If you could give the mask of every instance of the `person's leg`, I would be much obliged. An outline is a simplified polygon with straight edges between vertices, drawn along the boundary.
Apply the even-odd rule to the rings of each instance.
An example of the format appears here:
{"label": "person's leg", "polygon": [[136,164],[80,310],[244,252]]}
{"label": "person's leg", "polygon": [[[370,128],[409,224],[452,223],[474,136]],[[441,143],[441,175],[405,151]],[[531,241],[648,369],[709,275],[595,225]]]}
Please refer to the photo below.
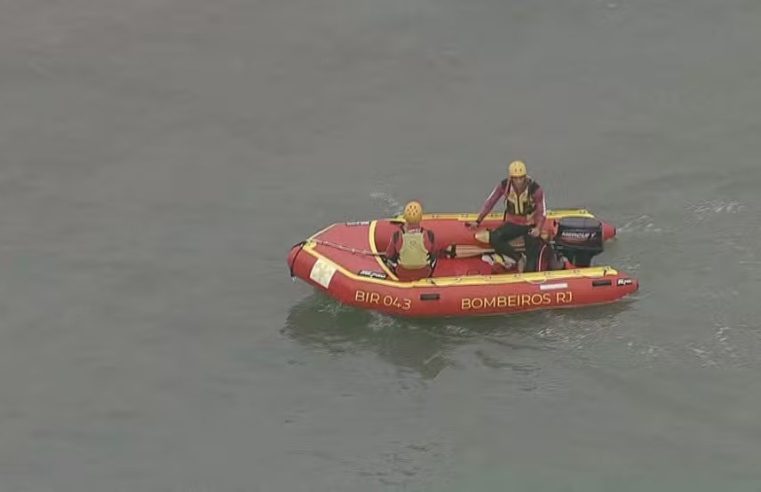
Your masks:
{"label": "person's leg", "polygon": [[503,224],[503,225],[491,232],[489,240],[496,253],[505,255],[517,262],[520,258],[520,254],[516,252],[509,242],[514,239],[527,234],[531,227],[507,223]]}
{"label": "person's leg", "polygon": [[538,238],[533,237],[527,233],[524,238],[525,244],[525,252],[527,260],[525,271],[529,272],[533,272],[537,271],[539,258],[538,257],[541,245]]}
{"label": "person's leg", "polygon": [[551,248],[550,263],[550,270],[561,270],[565,269],[565,260],[558,252]]}

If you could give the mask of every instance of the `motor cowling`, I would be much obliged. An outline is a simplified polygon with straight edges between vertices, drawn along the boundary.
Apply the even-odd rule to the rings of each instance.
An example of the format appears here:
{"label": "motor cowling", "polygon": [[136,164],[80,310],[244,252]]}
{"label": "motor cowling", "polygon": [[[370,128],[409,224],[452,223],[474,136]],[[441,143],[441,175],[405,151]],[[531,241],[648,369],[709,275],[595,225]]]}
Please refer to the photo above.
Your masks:
{"label": "motor cowling", "polygon": [[592,258],[603,251],[603,224],[598,219],[582,217],[565,217],[558,221],[557,233],[554,238],[555,249],[569,260],[574,265],[580,267],[587,267],[591,265]]}

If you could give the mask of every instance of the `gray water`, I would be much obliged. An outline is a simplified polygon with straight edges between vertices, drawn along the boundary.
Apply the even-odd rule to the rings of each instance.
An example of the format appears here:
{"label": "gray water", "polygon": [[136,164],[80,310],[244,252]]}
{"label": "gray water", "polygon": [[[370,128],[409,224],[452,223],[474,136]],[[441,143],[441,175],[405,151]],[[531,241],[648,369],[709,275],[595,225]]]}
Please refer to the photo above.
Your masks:
{"label": "gray water", "polygon": [[[761,3],[756,0],[403,0],[288,0],[132,0],[0,1],[0,491],[244,491],[761,490],[761,352],[759,226],[761,169]],[[431,212],[474,211],[516,157],[546,189],[550,207],[586,207],[619,227],[619,237],[598,260],[637,275],[642,290],[631,300],[607,307],[479,319],[404,321],[341,306],[289,277],[284,260],[290,245],[333,222],[388,216],[415,197]]]}

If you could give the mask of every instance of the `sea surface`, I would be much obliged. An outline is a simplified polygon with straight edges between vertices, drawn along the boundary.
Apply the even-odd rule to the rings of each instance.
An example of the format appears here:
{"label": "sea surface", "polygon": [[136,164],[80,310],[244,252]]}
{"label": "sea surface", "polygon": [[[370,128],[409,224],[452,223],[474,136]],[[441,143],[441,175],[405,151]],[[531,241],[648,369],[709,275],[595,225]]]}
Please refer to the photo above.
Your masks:
{"label": "sea surface", "polygon": [[[761,4],[758,0],[312,0],[0,0],[0,488],[1,492],[232,491],[760,491],[761,478]],[[333,222],[387,217],[415,198],[430,212],[475,212],[513,159],[522,159],[545,190],[549,208],[584,207],[618,227],[618,237],[596,261],[629,272],[642,284],[634,298],[605,307],[473,319],[403,320],[344,307],[289,276],[285,258],[290,246]]]}

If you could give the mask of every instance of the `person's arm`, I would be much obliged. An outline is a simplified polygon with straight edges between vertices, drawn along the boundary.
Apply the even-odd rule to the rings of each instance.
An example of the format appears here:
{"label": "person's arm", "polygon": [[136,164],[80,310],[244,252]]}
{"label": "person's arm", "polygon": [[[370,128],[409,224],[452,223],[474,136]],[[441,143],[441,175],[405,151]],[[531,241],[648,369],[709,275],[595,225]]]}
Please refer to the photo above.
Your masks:
{"label": "person's arm", "polygon": [[503,180],[495,187],[491,193],[487,198],[483,205],[476,221],[477,225],[481,223],[486,215],[489,214],[499,200],[504,196],[506,189],[507,184],[507,180]]}
{"label": "person's arm", "polygon": [[424,244],[427,250],[433,257],[437,256],[439,252],[437,247],[436,242],[435,236],[433,232],[427,229],[424,238]]}
{"label": "person's arm", "polygon": [[392,236],[387,247],[385,255],[386,259],[390,261],[395,261],[398,254],[398,242],[400,238],[400,232],[396,231]]}

